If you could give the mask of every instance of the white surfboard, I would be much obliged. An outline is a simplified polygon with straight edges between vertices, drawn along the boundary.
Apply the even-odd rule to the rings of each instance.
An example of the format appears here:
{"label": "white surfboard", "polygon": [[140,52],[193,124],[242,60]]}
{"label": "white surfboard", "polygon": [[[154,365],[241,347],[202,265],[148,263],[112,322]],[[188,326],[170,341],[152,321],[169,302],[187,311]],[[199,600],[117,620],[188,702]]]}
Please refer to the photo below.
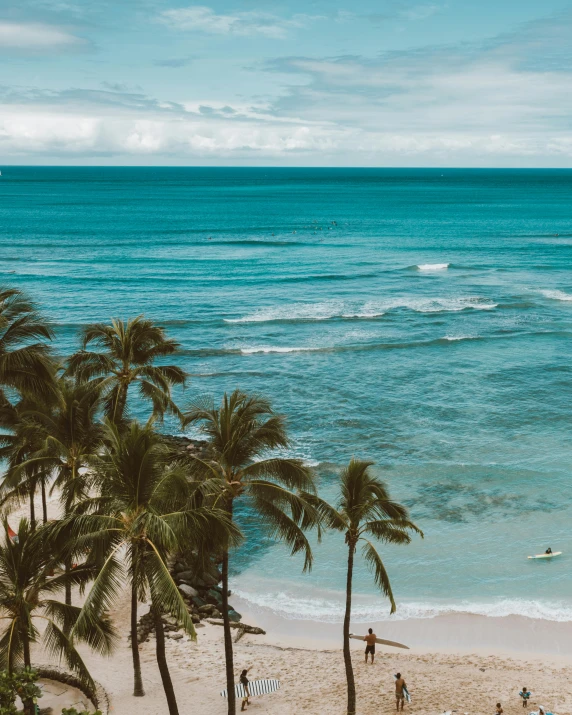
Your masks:
{"label": "white surfboard", "polygon": [[[261,679],[259,680],[253,680],[249,682],[249,696],[257,696],[271,693],[280,689],[280,681],[276,679]],[[235,693],[237,697],[242,698],[246,697],[247,695],[245,687],[240,683],[235,684]],[[226,688],[219,693],[224,698],[228,697],[228,692]]]}
{"label": "white surfboard", "polygon": [[548,554],[545,554],[547,553],[532,556],[528,556],[528,559],[547,559],[555,557],[560,555],[562,554],[561,550],[556,552],[552,552]]}
{"label": "white surfboard", "polygon": [[[408,690],[406,686],[404,686],[403,689],[402,689],[405,700],[407,703],[411,703],[411,697]],[[394,679],[397,680],[397,676],[395,675],[394,674]]]}
{"label": "white surfboard", "polygon": [[[375,642],[378,644],[405,649],[409,649],[409,647],[403,644],[397,642],[376,638]],[[350,634],[350,639],[359,640],[364,641],[364,637],[359,635]]]}

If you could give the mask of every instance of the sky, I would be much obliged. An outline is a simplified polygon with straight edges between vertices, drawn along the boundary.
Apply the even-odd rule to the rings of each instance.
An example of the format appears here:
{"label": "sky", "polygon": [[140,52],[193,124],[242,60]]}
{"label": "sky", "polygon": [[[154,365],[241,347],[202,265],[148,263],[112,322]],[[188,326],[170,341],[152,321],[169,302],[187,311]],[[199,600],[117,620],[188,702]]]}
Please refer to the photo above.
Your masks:
{"label": "sky", "polygon": [[203,0],[207,5],[181,0],[0,0],[0,164],[144,165],[572,167],[572,2],[559,0],[297,0],[277,2],[262,0]]}

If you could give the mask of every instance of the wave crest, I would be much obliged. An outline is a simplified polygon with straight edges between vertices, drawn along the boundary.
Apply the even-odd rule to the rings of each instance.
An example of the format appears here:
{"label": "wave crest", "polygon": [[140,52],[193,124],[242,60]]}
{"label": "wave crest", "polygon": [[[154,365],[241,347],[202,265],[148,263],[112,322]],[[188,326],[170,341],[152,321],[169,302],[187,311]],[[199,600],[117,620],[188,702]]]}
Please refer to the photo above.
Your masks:
{"label": "wave crest", "polygon": [[478,296],[461,296],[459,297],[433,298],[425,297],[421,298],[401,297],[379,301],[369,301],[359,304],[341,301],[337,301],[314,303],[298,303],[261,309],[251,314],[236,318],[224,318],[225,323],[297,322],[308,321],[319,321],[337,319],[353,320],[358,319],[374,319],[384,315],[391,310],[406,309],[421,313],[444,312],[456,312],[468,309],[479,310],[492,310],[499,304]]}
{"label": "wave crest", "polygon": [[[572,622],[572,604],[559,601],[543,601],[519,599],[504,599],[494,602],[478,602],[463,601],[447,603],[440,602],[428,603],[414,601],[399,603],[395,614],[389,615],[387,605],[366,601],[358,596],[352,606],[352,620],[360,622],[395,621],[414,619],[429,619],[444,615],[461,614],[495,617],[519,616],[558,622]],[[343,596],[336,600],[330,597],[299,598],[284,592],[248,592],[235,588],[233,593],[252,604],[272,611],[283,618],[290,620],[310,620],[319,622],[338,623],[343,622],[344,608]]]}
{"label": "wave crest", "polygon": [[450,263],[437,263],[433,264],[421,264],[414,266],[420,271],[439,271],[446,270],[450,267]]}
{"label": "wave crest", "polygon": [[540,292],[547,298],[560,301],[568,302],[572,301],[572,295],[560,290],[544,290]]}

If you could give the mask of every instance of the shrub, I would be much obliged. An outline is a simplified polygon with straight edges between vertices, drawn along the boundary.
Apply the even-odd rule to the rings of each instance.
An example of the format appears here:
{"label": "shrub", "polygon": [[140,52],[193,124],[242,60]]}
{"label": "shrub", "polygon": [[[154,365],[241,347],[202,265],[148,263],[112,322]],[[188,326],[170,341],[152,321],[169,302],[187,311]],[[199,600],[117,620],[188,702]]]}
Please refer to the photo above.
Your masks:
{"label": "shrub", "polygon": [[0,715],[16,715],[18,711],[15,706],[16,697],[19,696],[22,701],[34,701],[43,694],[36,684],[38,678],[38,674],[34,669],[26,668],[23,670],[17,671],[11,674],[6,671],[0,671]]}

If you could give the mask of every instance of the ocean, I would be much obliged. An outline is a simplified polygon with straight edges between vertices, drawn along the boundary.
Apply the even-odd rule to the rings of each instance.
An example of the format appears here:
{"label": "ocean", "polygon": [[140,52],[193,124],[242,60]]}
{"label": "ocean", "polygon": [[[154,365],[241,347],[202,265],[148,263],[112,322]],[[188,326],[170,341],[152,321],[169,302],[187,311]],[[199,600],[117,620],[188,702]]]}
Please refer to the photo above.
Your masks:
{"label": "ocean", "polygon": [[[95,168],[3,167],[0,182],[0,281],[29,291],[56,326],[58,351],[64,354],[76,348],[78,328],[87,323],[144,314],[163,325],[183,345],[179,363],[193,375],[180,402],[239,388],[268,395],[277,410],[287,415],[292,441],[291,453],[316,467],[321,495],[334,500],[338,470],[352,457],[373,460],[395,499],[405,503],[426,537],[403,547],[380,546],[398,603],[397,620],[457,611],[493,615],[519,614],[561,621],[572,620],[572,200],[572,171],[359,169]],[[292,618],[341,621],[346,554],[342,538],[329,535],[316,547],[313,573],[302,574],[302,561],[265,536],[252,514],[242,512],[248,542],[234,557],[233,591],[251,603]],[[389,619],[389,604],[377,593],[363,563],[355,575],[355,619]],[[525,557],[550,547],[565,554],[552,562],[533,562]]]}

